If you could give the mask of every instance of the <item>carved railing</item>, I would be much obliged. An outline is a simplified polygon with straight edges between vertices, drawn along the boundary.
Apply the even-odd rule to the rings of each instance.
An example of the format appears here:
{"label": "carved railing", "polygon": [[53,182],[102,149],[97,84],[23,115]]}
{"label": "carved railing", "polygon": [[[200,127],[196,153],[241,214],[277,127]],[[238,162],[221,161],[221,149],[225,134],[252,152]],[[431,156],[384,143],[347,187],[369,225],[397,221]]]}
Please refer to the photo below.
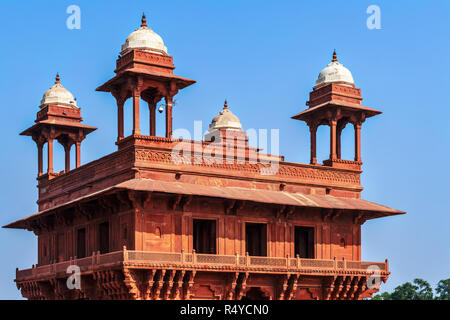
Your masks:
{"label": "carved railing", "polygon": [[72,259],[62,262],[39,266],[34,266],[30,269],[16,270],[16,281],[22,281],[28,279],[36,279],[63,273],[67,274],[68,267],[72,265],[78,266],[82,272],[101,268],[126,265],[130,267],[156,267],[160,266],[176,268],[224,269],[228,270],[232,269],[265,272],[293,272],[313,274],[361,274],[368,275],[376,273],[383,275],[389,274],[388,261],[382,262],[372,262],[331,259],[310,259],[286,257],[267,257],[243,255],[225,255],[205,254],[178,252],[153,252],[128,250],[124,248],[123,250],[105,254],[95,253],[92,256],[80,259]]}

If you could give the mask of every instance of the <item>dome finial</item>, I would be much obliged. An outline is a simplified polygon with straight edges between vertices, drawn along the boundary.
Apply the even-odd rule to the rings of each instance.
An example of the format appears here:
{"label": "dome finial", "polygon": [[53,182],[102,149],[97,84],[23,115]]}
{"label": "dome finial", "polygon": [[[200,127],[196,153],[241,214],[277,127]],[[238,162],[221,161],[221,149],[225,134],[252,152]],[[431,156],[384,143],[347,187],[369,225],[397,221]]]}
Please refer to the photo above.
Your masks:
{"label": "dome finial", "polygon": [[148,27],[146,21],[145,13],[143,13],[142,16],[141,23],[141,27]]}
{"label": "dome finial", "polygon": [[228,109],[228,106],[226,98],[224,104],[224,109]]}
{"label": "dome finial", "polygon": [[144,12],[142,15],[140,28],[139,26],[136,30],[129,34],[121,48],[120,55],[123,56],[127,53],[134,49],[138,49],[149,52],[162,55],[168,55],[167,48],[164,44],[163,39],[148,26],[146,17]]}
{"label": "dome finial", "polygon": [[316,86],[324,83],[339,82],[354,86],[354,80],[351,72],[340,63],[338,61],[336,50],[334,50],[332,60],[320,73],[316,81]]}
{"label": "dome finial", "polygon": [[47,105],[52,104],[61,104],[64,106],[77,107],[77,103],[71,92],[64,88],[60,81],[60,76],[58,71],[55,77],[55,82],[53,86],[52,86],[45,92],[41,101],[40,107],[41,109]]}
{"label": "dome finial", "polygon": [[335,48],[333,52],[332,62],[337,62],[338,61],[337,56]]}

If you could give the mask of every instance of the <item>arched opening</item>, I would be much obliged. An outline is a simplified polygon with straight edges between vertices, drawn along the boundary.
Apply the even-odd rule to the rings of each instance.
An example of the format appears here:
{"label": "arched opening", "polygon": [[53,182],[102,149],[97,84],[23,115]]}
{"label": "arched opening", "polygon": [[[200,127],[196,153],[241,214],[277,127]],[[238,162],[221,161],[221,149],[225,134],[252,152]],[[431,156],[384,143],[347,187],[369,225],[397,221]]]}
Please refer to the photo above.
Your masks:
{"label": "arched opening", "polygon": [[129,136],[132,135],[133,125],[133,98],[129,98],[125,101],[123,109],[123,115],[124,129],[123,127],[124,133],[124,138]]}
{"label": "arched opening", "polygon": [[59,173],[65,170],[65,151],[63,146],[55,139],[53,141],[53,172],[55,173]]}
{"label": "arched opening", "polygon": [[[156,136],[165,137],[166,132],[165,131],[165,121],[166,103],[164,98],[157,103],[156,108],[155,114],[156,132]],[[162,107],[162,112],[160,112],[160,107]]]}
{"label": "arched opening", "polygon": [[327,125],[321,125],[317,128],[316,139],[316,145],[317,163],[321,163],[325,160],[329,159],[330,155],[330,127]]}
{"label": "arched opening", "polygon": [[140,99],[139,102],[139,107],[140,115],[139,113],[140,130],[140,134],[143,135],[150,135],[150,113],[148,103],[146,102],[142,99]]}
{"label": "arched opening", "polygon": [[73,144],[70,149],[70,165],[71,169],[77,168],[76,167],[76,146],[77,145]]}
{"label": "arched opening", "polygon": [[340,136],[340,158],[338,155],[338,158],[346,160],[354,160],[355,149],[355,145],[354,141],[355,141],[354,129],[353,124],[349,123],[348,122],[342,130]]}
{"label": "arched opening", "polygon": [[48,142],[44,143],[42,150],[42,173],[44,174],[48,172]]}
{"label": "arched opening", "polygon": [[[155,112],[154,110],[155,117],[154,121],[155,125],[155,136],[165,137],[166,133],[166,106],[165,99],[163,98],[158,102],[156,103]],[[139,130],[141,135],[151,135],[151,121],[150,117],[151,113],[149,103],[141,98],[139,100]],[[129,98],[124,102],[123,111],[123,128],[124,138],[125,138],[133,134],[133,98]]]}
{"label": "arched opening", "polygon": [[65,152],[64,148],[61,144],[54,141],[54,161],[53,159],[54,167],[54,172],[58,173],[64,171],[65,169]]}

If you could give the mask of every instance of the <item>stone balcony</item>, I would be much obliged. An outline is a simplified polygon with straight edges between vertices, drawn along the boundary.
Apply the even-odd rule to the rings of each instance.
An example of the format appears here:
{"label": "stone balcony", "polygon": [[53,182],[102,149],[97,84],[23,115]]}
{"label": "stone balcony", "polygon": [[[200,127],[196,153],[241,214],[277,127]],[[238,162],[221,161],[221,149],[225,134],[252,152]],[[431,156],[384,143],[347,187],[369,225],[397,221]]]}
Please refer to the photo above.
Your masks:
{"label": "stone balcony", "polygon": [[[133,251],[125,248],[121,251],[103,254],[95,253],[89,257],[34,267],[30,269],[16,271],[16,283],[23,296],[29,299],[41,300],[48,299],[113,299],[164,300],[217,299],[238,300],[249,297],[249,293],[257,289],[262,295],[252,299],[276,299],[280,300],[303,299],[339,299],[356,300],[369,297],[380,288],[367,285],[373,278],[378,279],[377,283],[385,282],[389,275],[388,262],[368,262],[358,261],[291,258],[232,255],[221,255],[189,253]],[[73,271],[68,267],[76,265],[80,268],[80,287],[76,290],[68,289],[67,280]]]}
{"label": "stone balcony", "polygon": [[108,268],[112,269],[126,267],[140,269],[156,269],[160,268],[171,269],[206,271],[266,273],[275,274],[295,273],[303,275],[316,275],[320,276],[339,275],[352,275],[371,276],[376,269],[381,277],[389,276],[388,262],[373,262],[330,259],[309,259],[284,257],[269,257],[242,255],[224,255],[166,252],[153,252],[128,250],[124,248],[124,250],[103,254],[95,253],[91,256],[79,259],[72,259],[62,262],[38,266],[34,266],[30,269],[16,270],[16,282],[35,280],[58,277],[67,277],[67,268],[72,265],[79,266],[82,274],[87,274],[102,269]]}

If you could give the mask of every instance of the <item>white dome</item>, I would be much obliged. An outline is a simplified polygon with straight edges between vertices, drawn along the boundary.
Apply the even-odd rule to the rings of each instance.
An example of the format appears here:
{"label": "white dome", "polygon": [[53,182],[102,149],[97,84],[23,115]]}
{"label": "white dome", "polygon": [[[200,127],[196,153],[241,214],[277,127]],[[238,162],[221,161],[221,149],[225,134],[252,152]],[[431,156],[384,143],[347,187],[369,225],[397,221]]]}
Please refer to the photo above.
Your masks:
{"label": "white dome", "polygon": [[147,26],[146,21],[145,14],[142,17],[142,22],[141,26],[129,35],[126,40],[122,47],[121,55],[125,54],[133,49],[139,49],[147,51],[158,54],[168,55],[167,48],[164,44],[163,40],[160,36]]}
{"label": "white dome", "polygon": [[55,83],[50,89],[45,92],[41,101],[40,109],[44,107],[49,104],[64,104],[69,105],[73,107],[77,107],[76,101],[72,94],[65,88],[61,85],[60,80],[59,74],[57,74]]}
{"label": "white dome", "polygon": [[324,83],[337,82],[343,82],[349,84],[354,85],[354,80],[350,71],[337,61],[336,51],[334,52],[332,62],[327,65],[320,73],[316,82],[316,86]]}
{"label": "white dome", "polygon": [[225,99],[224,107],[218,115],[214,117],[210,125],[209,126],[208,132],[212,132],[216,130],[227,130],[225,129],[233,130],[242,131],[242,126],[238,117],[233,114],[230,109],[228,109],[227,101]]}

